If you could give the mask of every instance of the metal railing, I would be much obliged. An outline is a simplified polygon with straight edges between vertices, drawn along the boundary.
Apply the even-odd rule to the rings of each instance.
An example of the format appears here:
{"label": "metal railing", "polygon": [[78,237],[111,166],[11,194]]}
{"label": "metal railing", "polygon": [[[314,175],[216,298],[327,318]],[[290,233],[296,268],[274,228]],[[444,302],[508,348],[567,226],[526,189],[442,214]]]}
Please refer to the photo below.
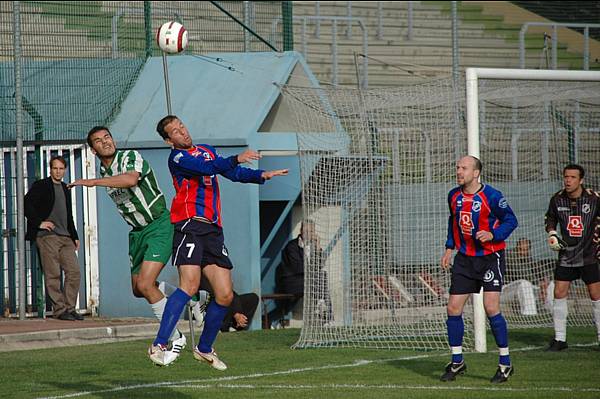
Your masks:
{"label": "metal railing", "polygon": [[[24,310],[24,316],[34,316],[45,317],[46,313],[44,285],[36,251],[28,245],[23,248],[25,262],[18,265],[14,264],[19,252],[16,245],[17,235],[16,187],[19,182],[16,174],[17,152],[14,147],[0,147],[0,310],[8,315],[19,313]],[[80,194],[74,190],[70,191],[72,206],[72,215],[82,244],[78,251],[78,261],[82,270],[81,283],[76,309],[85,310],[93,315],[97,314],[97,308],[99,301],[99,278],[97,217],[95,188],[91,188]],[[35,146],[25,146],[22,156],[24,165],[22,183],[25,187],[38,178],[49,176],[49,161],[52,155],[60,155],[65,158],[69,166],[65,180],[72,183],[77,177],[86,178],[96,176],[95,157],[87,146],[79,144],[69,145],[48,145],[41,146],[37,150]],[[37,160],[33,164],[26,159],[33,157]],[[18,289],[24,289],[22,298],[18,293]]]}
{"label": "metal railing", "polygon": [[[351,25],[352,23],[356,22],[362,31],[362,54],[365,54],[362,58],[362,79],[359,83],[361,88],[368,88],[368,36],[366,26],[361,18],[349,17],[323,16],[293,16],[293,21],[301,21],[301,31],[302,53],[308,63],[307,24],[310,20],[319,24],[319,31],[321,21],[331,21],[332,25],[331,60],[332,64],[332,73],[331,82],[334,86],[338,84],[338,67],[337,30],[338,22],[346,22]],[[281,21],[281,18],[275,18],[272,23],[271,32],[273,38],[276,34],[278,25]]]}
{"label": "metal railing", "polygon": [[583,53],[584,61],[584,70],[589,70],[589,28],[600,28],[600,24],[578,23],[567,23],[545,22],[525,22],[522,27],[519,34],[519,44],[520,66],[521,70],[525,68],[525,35],[529,27],[534,26],[548,26],[552,27],[552,32],[551,36],[552,42],[552,69],[557,69],[558,65],[558,58],[557,54],[558,46],[558,27],[577,28],[584,28],[584,55]]}
{"label": "metal railing", "polygon": [[[406,40],[413,40],[413,12],[414,6],[413,1],[407,1],[407,27]],[[377,4],[377,19],[376,38],[379,40],[383,40],[383,2],[379,1]],[[348,1],[346,8],[346,18],[353,18],[352,9],[352,1]],[[314,16],[321,17],[320,10],[320,1],[315,1],[315,7]],[[318,38],[320,37],[320,21],[316,21],[315,27],[314,36]],[[346,33],[346,37],[350,39],[352,35],[351,23],[348,21]]]}

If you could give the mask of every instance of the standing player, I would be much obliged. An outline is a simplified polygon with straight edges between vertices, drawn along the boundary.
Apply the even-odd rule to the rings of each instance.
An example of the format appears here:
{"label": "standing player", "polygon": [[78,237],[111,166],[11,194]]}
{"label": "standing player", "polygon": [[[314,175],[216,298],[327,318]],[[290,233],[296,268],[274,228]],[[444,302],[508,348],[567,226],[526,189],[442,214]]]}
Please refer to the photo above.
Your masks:
{"label": "standing player", "polygon": [[[564,188],[552,196],[545,218],[545,228],[548,235],[548,243],[551,249],[559,252],[554,275],[554,289],[553,318],[555,333],[555,337],[550,343],[547,351],[560,351],[569,347],[566,341],[566,327],[568,311],[567,304],[567,297],[571,281],[581,278],[586,284],[592,304],[593,314],[600,342],[600,273],[596,252],[597,248],[593,242],[594,230],[600,228],[600,194],[584,187],[583,182],[585,171],[580,165],[570,164],[563,169],[563,182]],[[560,225],[560,231],[562,239],[558,236],[556,225]]]}
{"label": "standing player", "polygon": [[[245,168],[237,165],[227,171],[207,171],[206,163],[220,158],[213,147],[206,145],[194,145],[186,127],[176,116],[169,115],[160,120],[157,126],[158,134],[173,148],[169,157],[168,163],[176,192],[171,209],[171,220],[175,227],[173,243],[173,264],[178,267],[180,287],[169,297],[157,336],[148,352],[151,360],[157,365],[166,365],[170,363],[166,345],[170,333],[176,324],[186,303],[198,291],[202,275],[206,278],[214,290],[214,299],[208,306],[204,321],[204,327],[198,344],[194,349],[194,357],[200,361],[206,361],[218,370],[224,370],[228,367],[220,360],[212,347],[233,297],[231,274],[232,265],[225,246],[222,226],[219,183],[216,174],[218,173],[235,182],[261,184],[275,176],[286,175],[288,170],[263,171]],[[260,155],[253,151],[247,151],[236,158],[240,163],[258,159]]]}
{"label": "standing player", "polygon": [[499,365],[495,374],[491,379],[491,383],[501,383],[507,381],[514,371],[509,358],[507,323],[500,311],[500,297],[505,271],[505,261],[504,257],[505,241],[518,224],[516,217],[502,193],[488,185],[479,183],[482,166],[480,160],[472,156],[465,156],[458,161],[456,169],[456,179],[459,186],[451,190],[447,196],[450,210],[446,250],[440,262],[445,269],[451,266],[451,256],[455,248],[457,252],[451,270],[451,280],[450,295],[447,307],[447,327],[449,344],[452,351],[452,361],[445,367],[445,372],[441,377],[441,381],[454,381],[457,374],[463,374],[467,368],[462,356],[462,342],[464,333],[463,308],[470,294],[479,292],[483,286],[484,307],[499,350]]}

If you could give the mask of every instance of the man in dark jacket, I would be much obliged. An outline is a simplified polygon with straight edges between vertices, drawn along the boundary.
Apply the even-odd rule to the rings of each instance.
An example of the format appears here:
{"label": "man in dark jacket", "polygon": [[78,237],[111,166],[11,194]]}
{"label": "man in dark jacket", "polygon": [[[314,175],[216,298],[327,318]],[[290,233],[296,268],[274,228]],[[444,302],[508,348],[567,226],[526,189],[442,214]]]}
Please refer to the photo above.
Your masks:
{"label": "man in dark jacket", "polygon": [[[83,316],[77,313],[75,309],[80,285],[80,269],[76,254],[79,247],[79,241],[73,220],[71,198],[66,185],[62,181],[67,165],[64,157],[56,156],[50,159],[50,177],[35,182],[25,196],[25,215],[27,219],[27,227],[26,240],[35,241],[38,249],[45,278],[46,291],[52,303],[54,316],[61,320],[83,320]],[[61,291],[61,269],[64,274],[64,287]]]}
{"label": "man in dark jacket", "polygon": [[323,269],[324,263],[323,254],[313,221],[302,222],[300,235],[286,244],[282,252],[282,260],[276,271],[276,293],[296,295],[295,299],[284,301],[279,301],[277,308],[269,318],[277,320],[290,311],[296,310],[297,314],[301,312],[303,306],[305,263],[303,259],[307,258],[307,264],[315,266],[317,271],[313,278],[317,276],[319,282],[312,287],[316,294],[314,299],[317,304],[310,304],[324,321],[330,321],[332,316],[331,311],[331,303],[328,291],[328,281],[327,274]]}

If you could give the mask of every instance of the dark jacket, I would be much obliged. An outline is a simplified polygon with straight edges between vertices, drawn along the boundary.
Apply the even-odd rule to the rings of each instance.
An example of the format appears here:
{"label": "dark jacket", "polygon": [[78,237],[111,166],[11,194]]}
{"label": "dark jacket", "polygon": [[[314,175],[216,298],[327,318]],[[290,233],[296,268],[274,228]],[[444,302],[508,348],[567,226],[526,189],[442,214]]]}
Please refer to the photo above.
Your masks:
{"label": "dark jacket", "polygon": [[[41,223],[48,218],[53,209],[55,198],[53,183],[50,177],[44,179],[35,181],[25,196],[24,206],[27,219],[27,225],[26,240],[35,241]],[[78,236],[72,216],[72,206],[70,194],[65,183],[61,182],[65,194],[68,219],[68,230],[73,241],[78,240]]]}

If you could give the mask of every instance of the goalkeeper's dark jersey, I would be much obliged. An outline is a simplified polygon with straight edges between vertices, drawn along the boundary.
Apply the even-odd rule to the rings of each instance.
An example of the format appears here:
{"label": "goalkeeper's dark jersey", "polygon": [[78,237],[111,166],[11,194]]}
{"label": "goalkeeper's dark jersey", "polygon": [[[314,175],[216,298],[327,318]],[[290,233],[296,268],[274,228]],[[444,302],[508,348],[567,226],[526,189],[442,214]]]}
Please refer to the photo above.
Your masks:
{"label": "goalkeeper's dark jersey", "polygon": [[552,196],[545,218],[545,225],[546,231],[557,230],[557,225],[560,225],[560,234],[568,246],[559,252],[559,266],[568,267],[578,267],[596,264],[598,261],[595,256],[596,249],[592,239],[595,227],[600,221],[600,194],[584,187],[582,194],[578,199],[571,199],[563,189]]}

